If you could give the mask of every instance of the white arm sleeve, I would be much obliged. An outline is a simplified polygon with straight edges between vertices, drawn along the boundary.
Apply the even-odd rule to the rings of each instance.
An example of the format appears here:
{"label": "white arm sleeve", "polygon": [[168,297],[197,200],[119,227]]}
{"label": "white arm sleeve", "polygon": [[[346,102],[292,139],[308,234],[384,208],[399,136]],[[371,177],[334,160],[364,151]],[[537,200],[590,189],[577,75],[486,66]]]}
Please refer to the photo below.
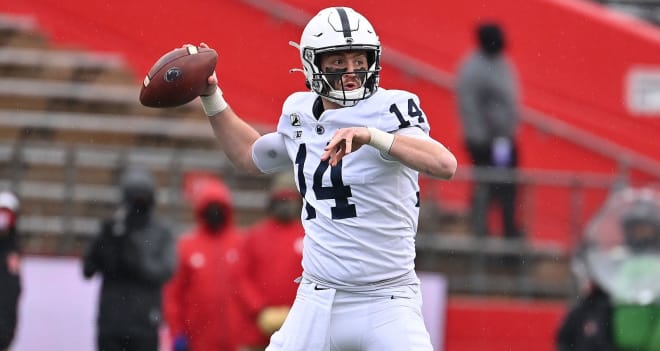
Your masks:
{"label": "white arm sleeve", "polygon": [[292,167],[291,161],[287,153],[283,137],[280,133],[272,132],[264,135],[257,139],[253,145],[252,150],[252,156],[254,163],[261,172],[269,174],[285,170],[288,168]]}

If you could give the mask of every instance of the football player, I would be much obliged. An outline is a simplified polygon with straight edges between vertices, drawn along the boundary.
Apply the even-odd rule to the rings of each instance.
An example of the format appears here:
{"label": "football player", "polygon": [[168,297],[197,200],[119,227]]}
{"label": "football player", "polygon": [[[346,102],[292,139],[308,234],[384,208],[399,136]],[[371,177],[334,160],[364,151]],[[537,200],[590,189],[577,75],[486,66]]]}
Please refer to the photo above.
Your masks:
{"label": "football player", "polygon": [[223,150],[235,166],[246,172],[267,173],[293,168],[298,189],[304,199],[302,217],[305,233],[302,264],[303,272],[295,301],[281,329],[273,335],[267,350],[377,350],[381,351],[432,350],[430,339],[422,318],[419,280],[414,270],[415,240],[419,211],[418,172],[441,179],[451,179],[457,167],[456,159],[449,150],[429,136],[429,124],[416,95],[406,91],[379,88],[381,45],[375,30],[366,18],[351,8],[335,7],[322,10],[307,23],[299,44],[291,43],[299,49],[307,85],[311,91],[294,93],[285,100],[276,132],[262,136],[232,110],[224,99],[215,74],[208,79],[208,88],[201,97],[203,106]]}

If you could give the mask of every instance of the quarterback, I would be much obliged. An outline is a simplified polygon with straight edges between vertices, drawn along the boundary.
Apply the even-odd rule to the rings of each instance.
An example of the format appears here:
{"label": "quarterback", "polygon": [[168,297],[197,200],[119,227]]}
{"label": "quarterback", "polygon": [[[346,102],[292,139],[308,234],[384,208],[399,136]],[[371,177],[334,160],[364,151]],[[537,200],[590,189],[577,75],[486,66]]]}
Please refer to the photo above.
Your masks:
{"label": "quarterback", "polygon": [[246,172],[269,173],[293,168],[297,187],[303,198],[302,220],[305,231],[302,262],[303,272],[295,301],[281,329],[272,336],[267,351],[307,351],[376,350],[380,351],[433,350],[422,318],[419,282],[414,270],[415,241],[419,212],[418,172],[441,179],[451,179],[457,167],[456,159],[450,151],[429,136],[430,128],[417,96],[407,91],[379,88],[381,44],[370,21],[349,7],[334,7],[322,10],[308,22],[298,44],[292,43],[299,50],[306,82],[311,91],[294,93],[284,103],[276,131],[262,136],[233,111],[223,97],[215,74],[209,77],[207,89],[201,97],[204,110],[224,151],[236,167]]}

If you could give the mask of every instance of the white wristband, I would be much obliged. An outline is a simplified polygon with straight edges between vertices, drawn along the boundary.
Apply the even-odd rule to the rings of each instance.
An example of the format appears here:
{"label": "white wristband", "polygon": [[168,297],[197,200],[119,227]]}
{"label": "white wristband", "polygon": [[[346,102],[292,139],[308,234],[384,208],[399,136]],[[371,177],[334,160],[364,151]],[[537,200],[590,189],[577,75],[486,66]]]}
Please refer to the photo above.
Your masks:
{"label": "white wristband", "polygon": [[380,130],[372,127],[368,127],[371,137],[368,144],[373,147],[386,154],[390,154],[389,153],[394,141],[394,135]]}
{"label": "white wristband", "polygon": [[225,110],[229,106],[223,97],[222,90],[218,87],[215,92],[211,95],[205,96],[200,96],[200,97],[205,114],[209,117],[213,116]]}

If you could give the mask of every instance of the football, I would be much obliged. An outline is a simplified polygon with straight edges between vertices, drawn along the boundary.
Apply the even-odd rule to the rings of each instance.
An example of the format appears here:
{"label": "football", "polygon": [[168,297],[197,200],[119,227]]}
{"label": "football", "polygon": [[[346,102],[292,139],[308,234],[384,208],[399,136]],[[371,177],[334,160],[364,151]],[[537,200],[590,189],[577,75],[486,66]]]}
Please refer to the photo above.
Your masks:
{"label": "football", "polygon": [[144,79],[141,89],[139,100],[145,106],[159,108],[175,107],[183,105],[195,99],[207,87],[207,79],[214,72],[218,56],[216,51],[210,48],[190,46],[173,49],[161,57],[152,67]]}

